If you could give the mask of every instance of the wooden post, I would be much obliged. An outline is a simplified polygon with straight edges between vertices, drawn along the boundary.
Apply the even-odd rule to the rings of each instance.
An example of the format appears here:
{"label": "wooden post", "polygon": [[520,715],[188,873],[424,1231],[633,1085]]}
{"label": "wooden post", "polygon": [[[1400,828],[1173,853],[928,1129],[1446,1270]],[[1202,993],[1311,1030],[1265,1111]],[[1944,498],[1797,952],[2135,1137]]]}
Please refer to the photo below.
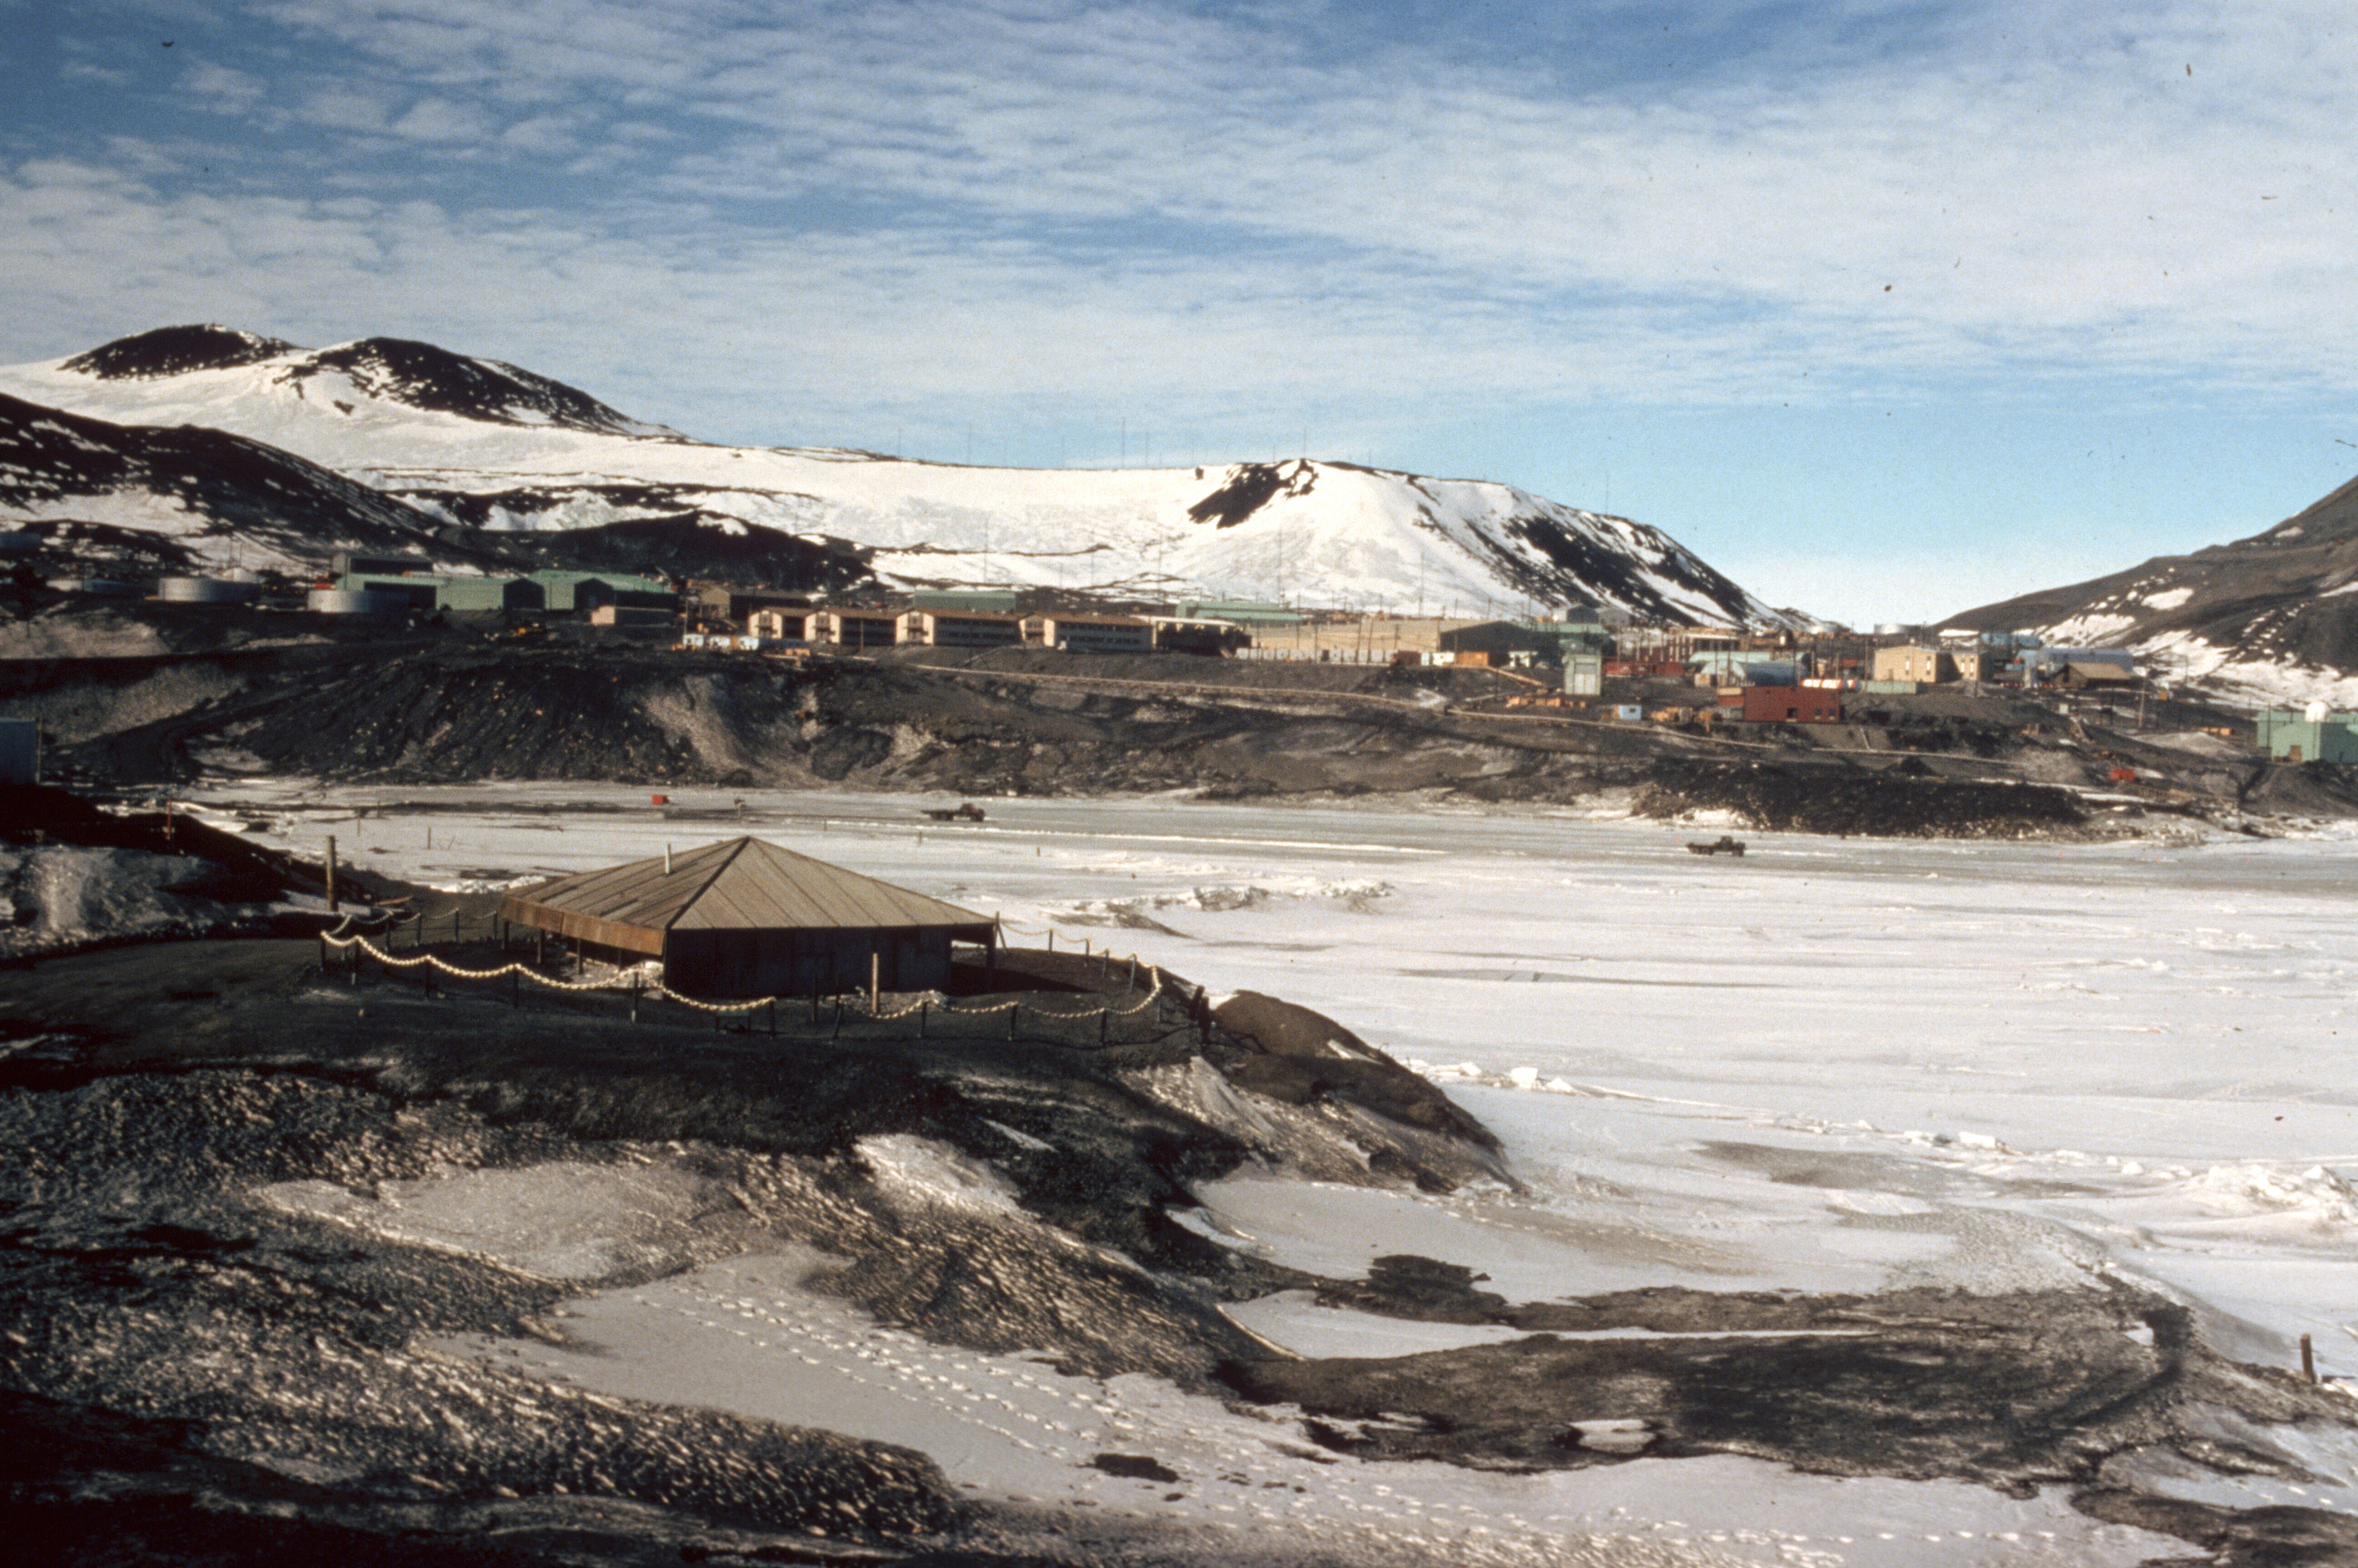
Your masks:
{"label": "wooden post", "polygon": [[545,951],[546,938],[546,929],[535,928],[535,967],[545,966],[546,958]]}
{"label": "wooden post", "polygon": [[2312,1338],[2309,1334],[2302,1334],[2299,1342],[2303,1376],[2308,1382],[2314,1383],[2318,1381],[2315,1365]]}
{"label": "wooden post", "polygon": [[1011,1041],[1017,1037],[1017,1019],[1020,1012],[1020,1002],[1011,1004],[1008,1010],[1008,1038]]}
{"label": "wooden post", "polygon": [[1101,1007],[1099,1018],[1099,1043],[1101,1046],[1107,1044],[1110,1010]]}
{"label": "wooden post", "polygon": [[881,966],[881,955],[871,949],[871,979],[869,1002],[871,1016],[879,1010]]}
{"label": "wooden post", "polygon": [[1053,926],[1047,931],[1047,951],[1053,953],[1055,949],[1055,934]]}
{"label": "wooden post", "polygon": [[325,892],[330,913],[338,913],[340,904],[337,883],[337,838],[331,835],[327,838],[325,866]]}
{"label": "wooden post", "polygon": [[921,1039],[926,1038],[929,1010],[929,999],[922,999],[918,1012],[919,1022],[919,1035]]}

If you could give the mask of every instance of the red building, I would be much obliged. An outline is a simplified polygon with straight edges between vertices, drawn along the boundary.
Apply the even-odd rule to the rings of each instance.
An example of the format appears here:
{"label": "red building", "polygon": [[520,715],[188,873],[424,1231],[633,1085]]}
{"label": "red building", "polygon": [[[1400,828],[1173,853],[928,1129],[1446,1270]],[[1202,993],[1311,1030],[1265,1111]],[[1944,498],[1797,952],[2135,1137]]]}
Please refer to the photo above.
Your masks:
{"label": "red building", "polygon": [[1723,702],[1723,708],[1740,708],[1740,718],[1748,722],[1840,723],[1842,717],[1842,693],[1833,689],[1796,686],[1753,686],[1741,688],[1736,702]]}

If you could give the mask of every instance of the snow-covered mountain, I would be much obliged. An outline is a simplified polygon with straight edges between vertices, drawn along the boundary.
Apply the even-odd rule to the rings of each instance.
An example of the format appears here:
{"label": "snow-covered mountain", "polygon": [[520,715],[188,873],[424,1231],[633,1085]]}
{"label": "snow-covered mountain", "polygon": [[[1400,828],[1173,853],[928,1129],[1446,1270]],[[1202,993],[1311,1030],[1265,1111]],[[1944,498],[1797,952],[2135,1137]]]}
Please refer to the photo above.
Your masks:
{"label": "snow-covered mountain", "polygon": [[1446,481],[1312,460],[1164,470],[1011,470],[926,463],[839,449],[743,449],[707,444],[623,416],[580,391],[517,368],[413,342],[375,338],[317,351],[219,327],[175,327],[136,335],[61,361],[0,369],[0,392],[123,425],[201,424],[279,448],[379,490],[444,524],[499,532],[626,528],[641,539],[671,538],[676,557],[754,532],[850,542],[880,579],[893,586],[1048,586],[1132,595],[1278,598],[1303,604],[1483,614],[1589,601],[1669,622],[1760,626],[1793,623],[1656,529],[1481,481]]}
{"label": "snow-covered mountain", "polygon": [[2127,570],[1968,611],[1947,619],[1947,626],[1985,630],[2036,630],[2050,642],[2133,648],[2160,678],[2191,684],[2229,701],[2257,706],[2298,705],[2322,699],[2338,708],[2358,707],[2358,480],[2353,480],[2292,517],[2254,536],[2183,556],[2156,557]]}

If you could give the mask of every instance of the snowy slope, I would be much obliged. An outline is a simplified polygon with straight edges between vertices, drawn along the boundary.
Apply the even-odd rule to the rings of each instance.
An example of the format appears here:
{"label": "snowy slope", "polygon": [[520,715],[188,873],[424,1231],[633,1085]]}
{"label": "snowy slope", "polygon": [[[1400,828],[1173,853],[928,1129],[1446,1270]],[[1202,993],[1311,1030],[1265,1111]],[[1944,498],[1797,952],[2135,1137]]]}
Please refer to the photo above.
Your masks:
{"label": "snowy slope", "polygon": [[2192,684],[2230,701],[2264,706],[2298,706],[2320,698],[2338,708],[2358,707],[2358,479],[2256,536],[2184,556],[2157,557],[2126,571],[1972,610],[1950,618],[1947,625],[1982,629],[2036,629],[2052,642],[2133,648],[2163,679]]}
{"label": "snowy slope", "polygon": [[123,424],[203,424],[271,444],[387,492],[445,522],[493,530],[547,530],[630,524],[831,536],[873,551],[871,568],[892,585],[1040,585],[1167,596],[1282,598],[1298,603],[1484,615],[1589,600],[1672,622],[1770,625],[1790,621],[1651,527],[1555,503],[1498,483],[1439,480],[1307,460],[1197,470],[1029,470],[936,465],[835,449],[741,449],[711,445],[628,418],[579,391],[510,366],[388,339],[312,351],[222,328],[171,328],[122,341],[67,360],[0,370],[0,392]]}

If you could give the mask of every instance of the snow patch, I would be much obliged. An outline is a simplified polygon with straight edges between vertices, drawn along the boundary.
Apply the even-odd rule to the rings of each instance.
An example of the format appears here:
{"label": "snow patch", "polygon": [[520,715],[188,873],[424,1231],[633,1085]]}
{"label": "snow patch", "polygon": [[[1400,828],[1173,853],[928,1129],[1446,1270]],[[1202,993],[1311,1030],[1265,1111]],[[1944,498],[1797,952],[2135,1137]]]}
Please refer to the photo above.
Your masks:
{"label": "snow patch", "polygon": [[273,1206],[401,1241],[482,1258],[540,1279],[590,1282],[628,1275],[656,1276],[693,1260],[702,1238],[715,1228],[711,1215],[722,1195],[713,1184],[668,1167],[593,1165],[577,1162],[557,1162],[521,1169],[456,1171],[417,1180],[381,1181],[371,1195],[362,1195],[324,1181],[296,1181],[262,1186],[255,1195]]}
{"label": "snow patch", "polygon": [[1012,1186],[994,1169],[946,1144],[906,1133],[864,1138],[854,1148],[882,1192],[914,1206],[942,1207],[1009,1218],[1027,1218]]}

